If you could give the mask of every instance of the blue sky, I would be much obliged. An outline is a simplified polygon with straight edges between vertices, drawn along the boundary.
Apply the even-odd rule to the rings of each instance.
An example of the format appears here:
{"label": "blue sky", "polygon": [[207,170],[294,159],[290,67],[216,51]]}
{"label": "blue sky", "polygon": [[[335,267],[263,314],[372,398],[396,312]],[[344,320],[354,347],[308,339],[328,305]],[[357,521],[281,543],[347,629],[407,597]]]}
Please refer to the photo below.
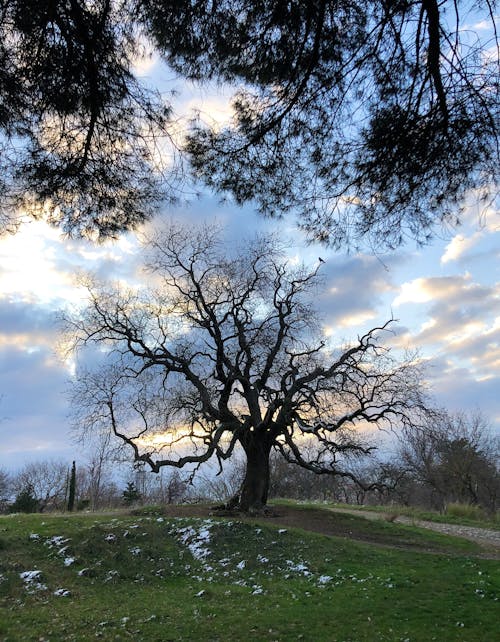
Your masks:
{"label": "blue sky", "polygon": [[[292,220],[273,222],[262,219],[249,208],[219,203],[216,197],[207,194],[185,206],[159,212],[156,222],[172,217],[193,222],[219,220],[233,238],[251,234],[257,229],[278,229],[280,234],[293,239],[295,255],[307,262],[323,258],[324,289],[319,301],[326,334],[336,342],[348,339],[394,316],[399,322],[393,342],[398,347],[418,348],[428,364],[428,379],[436,404],[452,411],[480,409],[500,434],[500,204],[492,205],[480,211],[472,194],[461,227],[454,230],[440,230],[430,246],[420,249],[410,242],[392,254],[346,254],[307,245]],[[15,236],[0,236],[0,467],[15,469],[32,460],[62,458],[69,462],[79,454],[69,432],[69,409],[65,393],[71,374],[71,363],[64,361],[58,351],[57,312],[68,305],[82,305],[85,293],[77,286],[78,275],[87,270],[126,281],[140,279],[140,244],[134,234],[124,234],[119,241],[97,247],[85,241],[68,240],[42,222],[26,223]],[[227,98],[222,90],[197,92],[187,86],[177,102],[182,112],[197,106],[212,119],[223,120],[228,116]],[[155,74],[155,58],[138,64],[139,74]]]}

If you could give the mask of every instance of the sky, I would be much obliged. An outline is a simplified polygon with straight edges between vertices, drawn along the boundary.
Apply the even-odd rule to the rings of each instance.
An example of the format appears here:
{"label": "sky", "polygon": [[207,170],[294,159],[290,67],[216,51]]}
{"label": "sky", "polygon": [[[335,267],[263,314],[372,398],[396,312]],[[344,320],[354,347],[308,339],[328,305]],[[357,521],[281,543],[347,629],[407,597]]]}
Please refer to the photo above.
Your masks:
{"label": "sky", "polygon": [[[464,225],[452,232],[444,233],[426,248],[406,247],[386,255],[334,253],[322,248],[307,246],[291,221],[274,223],[264,221],[250,209],[220,204],[215,197],[207,195],[183,209],[171,210],[157,217],[156,224],[160,224],[163,217],[195,222],[219,220],[233,237],[244,236],[263,228],[276,229],[295,240],[292,252],[300,259],[314,264],[319,253],[325,261],[323,265],[324,287],[318,302],[326,335],[334,342],[348,340],[393,316],[397,321],[396,335],[393,341],[398,346],[418,349],[428,365],[427,376],[436,404],[452,411],[482,411],[500,434],[500,229],[499,212],[492,209],[480,220],[474,207],[469,208]],[[76,283],[81,272],[90,271],[127,282],[140,279],[141,249],[136,236],[129,233],[116,242],[97,247],[87,242],[68,240],[42,222],[27,223],[15,236],[0,238],[0,444],[0,468],[16,470],[26,462],[47,459],[63,459],[70,462],[78,451],[70,432],[70,410],[67,394],[70,385],[71,363],[64,360],[59,351],[61,337],[57,322],[57,312],[69,305],[84,305],[85,295]]]}
{"label": "sky", "polygon": [[[326,335],[335,343],[351,339],[394,316],[397,322],[394,344],[399,347],[417,348],[426,362],[429,387],[436,404],[452,412],[481,410],[500,435],[500,203],[480,211],[472,195],[460,228],[440,230],[430,245],[420,249],[410,242],[398,250],[387,254],[333,252],[321,247],[307,245],[292,219],[275,222],[262,219],[248,206],[240,208],[230,203],[221,204],[214,195],[205,194],[188,204],[159,212],[154,224],[170,218],[193,222],[219,220],[233,239],[250,235],[258,229],[276,230],[293,241],[293,252],[299,260],[315,263],[319,255],[323,258],[324,288],[318,302]],[[84,305],[84,292],[78,285],[78,276],[87,271],[127,282],[141,280],[141,249],[136,234],[125,234],[117,241],[94,247],[90,242],[69,240],[41,221],[26,223],[15,236],[0,236],[0,467],[13,472],[28,462],[57,458],[69,462],[82,454],[72,438],[68,396],[73,364],[62,357],[59,349],[61,338],[57,321],[59,311],[70,305]],[[192,87],[184,87],[183,108],[195,106],[219,121],[228,116],[227,98],[222,91],[196,93]],[[155,74],[155,58],[138,63],[138,74]]]}

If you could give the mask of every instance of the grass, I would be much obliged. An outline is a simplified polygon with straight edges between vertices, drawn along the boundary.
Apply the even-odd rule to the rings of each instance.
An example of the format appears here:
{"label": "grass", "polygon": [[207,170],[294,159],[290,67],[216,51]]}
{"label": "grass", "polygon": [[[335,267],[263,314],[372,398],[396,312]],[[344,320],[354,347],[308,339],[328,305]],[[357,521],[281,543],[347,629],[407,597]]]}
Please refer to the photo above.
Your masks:
{"label": "grass", "polygon": [[[294,640],[359,642],[385,640],[486,642],[495,640],[498,611],[499,571],[497,562],[465,555],[460,543],[449,538],[449,554],[430,554],[389,548],[401,535],[400,525],[386,523],[376,524],[379,546],[287,528],[272,527],[264,522],[165,517],[152,510],[133,515],[16,515],[0,518],[0,638],[5,642],[21,640],[116,640],[155,641],[182,640],[231,641],[249,638],[256,640]],[[405,526],[404,537],[414,536],[424,545],[426,534]],[[29,583],[19,576],[28,570],[41,572]],[[425,546],[432,550],[436,545],[435,534],[430,534]]]}
{"label": "grass", "polygon": [[[418,508],[398,505],[363,505],[332,503],[325,503],[319,504],[326,507],[345,508],[355,510],[364,510],[387,513],[390,517],[405,516],[418,520],[422,520],[440,523],[445,523],[491,529],[492,530],[500,530],[500,514],[498,513],[494,516],[486,516],[484,512],[477,510],[477,507],[473,507],[460,504],[449,504],[446,514]],[[315,502],[307,505],[318,505]]]}
{"label": "grass", "polygon": [[371,521],[362,516],[329,510],[330,505],[320,507],[316,504],[299,504],[290,500],[285,501],[273,502],[278,511],[282,507],[293,507],[295,515],[303,511],[304,515],[297,523],[309,530],[316,530],[327,534],[347,537],[352,539],[401,548],[406,548],[417,551],[425,551],[455,554],[476,554],[482,551],[481,546],[471,541],[458,537],[446,535],[413,525],[394,523],[393,519]]}

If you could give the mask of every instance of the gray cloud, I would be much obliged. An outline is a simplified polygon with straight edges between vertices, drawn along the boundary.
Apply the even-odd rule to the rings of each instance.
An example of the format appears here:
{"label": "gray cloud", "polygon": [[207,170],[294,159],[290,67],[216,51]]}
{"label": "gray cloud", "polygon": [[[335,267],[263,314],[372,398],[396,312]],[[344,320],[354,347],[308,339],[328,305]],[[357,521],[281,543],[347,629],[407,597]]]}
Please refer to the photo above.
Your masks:
{"label": "gray cloud", "polygon": [[395,289],[393,278],[392,269],[402,262],[402,258],[397,255],[393,256],[387,264],[382,262],[375,257],[364,255],[357,255],[350,257],[333,257],[327,261],[324,271],[325,281],[324,293],[319,297],[319,306],[324,317],[326,324],[334,329],[339,326],[351,325],[347,322],[349,318],[357,317],[369,319],[374,318],[381,314],[384,319],[390,318],[391,314],[389,306],[385,313],[380,309],[383,295]]}
{"label": "gray cloud", "polygon": [[32,302],[17,300],[11,297],[0,297],[0,341],[7,336],[13,336],[30,335],[34,343],[41,341],[45,343],[52,340],[55,335],[55,330],[56,312],[46,306],[33,304]]}
{"label": "gray cloud", "polygon": [[28,460],[60,456],[69,460],[74,450],[69,437],[66,418],[68,411],[67,402],[63,393],[67,379],[67,371],[55,358],[50,348],[37,348],[29,350],[20,347],[12,346],[0,348],[0,392],[2,397],[0,407],[1,422],[0,429],[2,447],[0,453],[0,466],[11,468],[18,467]]}
{"label": "gray cloud", "polygon": [[432,393],[439,404],[452,412],[469,409],[481,411],[490,421],[495,432],[500,436],[500,409],[498,401],[498,392],[500,388],[500,376],[497,371],[497,375],[484,379],[477,379],[469,368],[457,366],[443,355],[430,360],[428,370]]}

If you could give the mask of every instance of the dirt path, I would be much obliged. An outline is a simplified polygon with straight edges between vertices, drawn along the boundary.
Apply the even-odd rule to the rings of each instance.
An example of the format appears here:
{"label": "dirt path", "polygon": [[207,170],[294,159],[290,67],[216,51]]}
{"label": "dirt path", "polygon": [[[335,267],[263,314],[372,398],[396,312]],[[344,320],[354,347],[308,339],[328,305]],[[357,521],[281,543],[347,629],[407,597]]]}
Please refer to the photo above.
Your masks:
{"label": "dirt path", "polygon": [[467,539],[483,545],[491,546],[500,550],[500,531],[476,527],[452,524],[440,523],[423,520],[417,520],[413,518],[405,516],[398,516],[392,520],[389,513],[385,513],[366,510],[335,508],[328,508],[330,511],[339,513],[350,514],[356,516],[361,516],[370,520],[390,520],[396,523],[406,524],[429,529],[434,531]]}

